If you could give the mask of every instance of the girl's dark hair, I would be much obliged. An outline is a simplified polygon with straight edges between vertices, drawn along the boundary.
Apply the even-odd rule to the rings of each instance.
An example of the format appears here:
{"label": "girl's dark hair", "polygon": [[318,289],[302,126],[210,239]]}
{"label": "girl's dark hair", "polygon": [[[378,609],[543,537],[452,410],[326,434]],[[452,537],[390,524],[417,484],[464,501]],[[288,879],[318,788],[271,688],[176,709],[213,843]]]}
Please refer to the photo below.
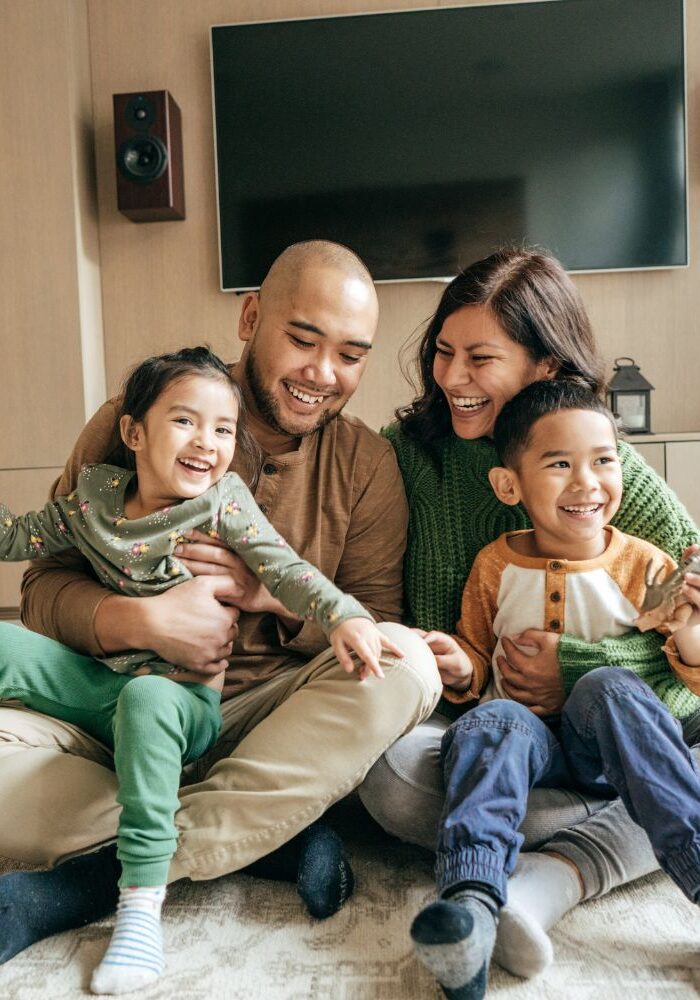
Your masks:
{"label": "girl's dark hair", "polygon": [[[238,416],[236,436],[237,447],[243,452],[249,484],[254,484],[259,474],[261,455],[259,447],[247,428],[245,416],[245,404],[241,388],[227,365],[205,345],[192,348],[184,348],[175,352],[147,358],[133,369],[126,377],[122,392],[122,400],[118,416],[118,422],[127,414],[134,422],[142,422],[149,410],[169,385],[188,376],[197,376],[220,380],[229,386],[238,405]],[[135,468],[134,453],[123,444],[120,453],[121,464],[128,468]]]}
{"label": "girl's dark hair", "polygon": [[545,415],[564,410],[585,410],[599,413],[608,418],[617,440],[617,429],[615,419],[600,397],[594,393],[588,383],[579,377],[566,380],[559,379],[538,381],[525,387],[504,405],[496,420],[494,430],[494,443],[502,465],[513,468],[517,466],[523,451],[527,448],[534,425]]}
{"label": "girl's dark hair", "polygon": [[411,404],[395,411],[405,433],[431,451],[436,443],[451,432],[450,412],[446,399],[433,377],[433,364],[436,353],[436,340],[446,320],[451,314],[468,305],[484,305],[489,308],[507,335],[515,342],[523,346],[536,363],[552,356],[559,364],[559,378],[577,377],[584,380],[595,394],[602,393],[605,383],[604,368],[583,303],[577,289],[559,262],[544,252],[529,248],[504,248],[473,264],[452,280],[445,290],[421,340],[416,363],[418,395]]}

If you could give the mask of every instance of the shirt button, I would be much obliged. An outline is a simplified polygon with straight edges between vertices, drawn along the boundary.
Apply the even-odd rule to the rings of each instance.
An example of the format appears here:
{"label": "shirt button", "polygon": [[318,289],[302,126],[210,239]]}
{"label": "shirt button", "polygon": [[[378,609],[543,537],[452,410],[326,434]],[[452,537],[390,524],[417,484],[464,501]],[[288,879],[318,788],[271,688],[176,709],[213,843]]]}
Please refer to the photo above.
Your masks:
{"label": "shirt button", "polygon": [[558,630],[560,627],[560,621],[556,619],[554,619],[549,622],[549,628],[553,630]]}
{"label": "shirt button", "polygon": [[260,503],[262,504],[258,504],[259,509],[263,514],[267,514],[268,508],[266,504]]}
{"label": "shirt button", "polygon": [[554,561],[550,562],[550,564],[549,568],[554,571],[557,571],[562,569],[562,563],[559,561]]}
{"label": "shirt button", "polygon": [[550,600],[555,603],[561,601],[561,597],[560,592],[556,591],[550,594]]}
{"label": "shirt button", "polygon": [[277,472],[277,468],[274,464],[270,463],[265,463],[263,467],[263,472],[267,475],[272,475]]}

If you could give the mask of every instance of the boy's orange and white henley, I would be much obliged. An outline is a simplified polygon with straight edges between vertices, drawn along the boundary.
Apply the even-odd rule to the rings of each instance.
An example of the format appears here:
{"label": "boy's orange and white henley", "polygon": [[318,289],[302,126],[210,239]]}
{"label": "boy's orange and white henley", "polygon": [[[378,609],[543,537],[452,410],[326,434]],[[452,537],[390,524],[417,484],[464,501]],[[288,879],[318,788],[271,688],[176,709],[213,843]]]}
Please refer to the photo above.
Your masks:
{"label": "boy's orange and white henley", "polygon": [[[655,571],[664,566],[665,575],[677,567],[672,558],[649,543],[607,525],[609,544],[598,558],[582,561],[525,556],[513,551],[508,540],[526,532],[506,532],[477,555],[463,593],[460,618],[455,637],[470,658],[474,668],[474,676],[469,691],[460,692],[447,688],[444,696],[453,702],[473,701],[481,692],[480,701],[508,697],[502,689],[498,658],[504,655],[501,637],[516,635],[530,628],[574,635],[587,642],[596,643],[606,637],[619,636],[634,629],[644,598],[647,567],[650,561]],[[696,694],[700,694],[700,670],[681,664],[671,636],[664,647],[670,667],[678,679]],[[661,624],[657,630],[668,637],[673,629]]]}

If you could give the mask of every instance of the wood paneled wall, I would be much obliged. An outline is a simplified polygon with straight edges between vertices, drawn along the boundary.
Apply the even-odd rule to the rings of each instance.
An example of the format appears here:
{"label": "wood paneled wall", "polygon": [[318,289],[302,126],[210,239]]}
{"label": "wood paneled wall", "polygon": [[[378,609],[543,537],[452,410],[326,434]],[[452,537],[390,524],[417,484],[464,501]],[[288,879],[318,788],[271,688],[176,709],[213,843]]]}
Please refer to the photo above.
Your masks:
{"label": "wood paneled wall", "polygon": [[[0,0],[0,129],[0,339],[4,376],[0,407],[0,470],[10,498],[20,505],[40,505],[83,424],[104,397],[115,390],[125,369],[148,353],[206,340],[227,359],[239,356],[235,332],[241,299],[219,291],[211,84],[208,28],[215,23],[443,6],[429,0],[100,0]],[[697,260],[700,208],[700,0],[687,0],[688,112],[690,179],[691,266],[684,270],[576,276],[606,356],[633,355],[656,387],[653,412],[655,430],[700,430],[700,339],[694,326],[700,314],[700,264]],[[111,98],[113,92],[170,88],[183,113],[187,220],[135,225],[117,212]],[[371,364],[350,408],[376,427],[389,420],[395,406],[412,398],[399,370],[398,353],[432,312],[443,288],[436,282],[379,286],[380,330]],[[0,605],[9,602],[0,581]]]}
{"label": "wood paneled wall", "polygon": [[[18,512],[42,506],[87,416],[104,397],[104,360],[102,348],[101,298],[87,12],[87,0],[0,0],[0,323],[2,390],[0,397],[0,499]],[[0,570],[0,608],[17,605],[21,567],[8,565]]]}
{"label": "wood paneled wall", "polygon": [[[228,358],[238,355],[235,332],[239,301],[236,296],[219,292],[208,26],[217,23],[432,6],[427,0],[378,2],[341,0],[203,0],[189,4],[176,0],[118,0],[88,0],[96,135],[107,377],[110,389],[114,389],[124,368],[145,352],[205,340]],[[698,122],[700,118],[700,3],[690,0],[688,7],[689,117],[691,180],[691,222],[693,265],[685,270],[576,276],[607,358],[632,354],[656,388],[653,413],[656,429],[694,430],[700,427],[700,400],[696,374],[700,369],[700,339],[694,327],[700,312],[700,265],[697,261],[697,235],[700,218]],[[111,93],[150,88],[170,88],[183,112],[187,209],[185,222],[135,225],[116,213],[111,123]],[[370,368],[350,408],[376,427],[389,419],[394,406],[411,395],[398,370],[397,354],[402,344],[433,310],[442,286],[428,282],[380,287],[380,333]]]}
{"label": "wood paneled wall", "polygon": [[41,0],[4,0],[0,7],[0,125],[0,322],[3,375],[0,413],[5,431],[0,437],[0,469],[61,465],[85,418],[81,332],[81,268],[86,244],[96,256],[96,197],[77,207],[83,191],[88,191],[84,136],[88,146],[88,171],[92,163],[92,115],[87,44],[87,10],[84,2],[47,4]]}
{"label": "wood paneled wall", "polygon": [[[0,333],[7,374],[0,409],[7,432],[0,441],[0,469],[51,467],[61,464],[84,419],[102,399],[102,321],[107,392],[115,391],[124,369],[148,352],[206,340],[229,359],[239,355],[235,334],[240,299],[219,291],[208,27],[215,23],[431,6],[429,0],[205,0],[194,3],[171,0],[0,0],[0,88],[14,100],[0,102],[0,120],[6,140],[0,148]],[[682,270],[576,276],[608,360],[622,354],[634,356],[656,387],[653,424],[659,431],[700,429],[700,401],[696,374],[700,369],[700,339],[694,327],[700,312],[700,265],[697,260],[700,205],[700,2],[687,0],[688,108],[690,179],[691,267]],[[112,92],[166,87],[172,91],[183,112],[188,217],[185,221],[136,225],[117,213],[111,102]],[[411,397],[396,360],[400,349],[429,316],[442,290],[436,282],[380,287],[380,333],[369,370],[350,407],[376,427],[390,418],[393,407]],[[90,151],[94,138],[96,170],[93,175]]]}

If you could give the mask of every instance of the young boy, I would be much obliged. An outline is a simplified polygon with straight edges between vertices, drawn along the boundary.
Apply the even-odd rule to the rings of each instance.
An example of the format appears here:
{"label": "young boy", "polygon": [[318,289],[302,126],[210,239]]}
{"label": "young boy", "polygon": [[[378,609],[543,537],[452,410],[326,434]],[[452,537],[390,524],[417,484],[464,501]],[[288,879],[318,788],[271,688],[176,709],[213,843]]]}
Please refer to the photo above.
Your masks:
{"label": "young boy", "polygon": [[580,676],[559,715],[543,718],[506,696],[500,680],[501,635],[516,639],[529,627],[571,633],[593,642],[634,629],[642,604],[649,561],[655,570],[676,568],[669,556],[644,541],[622,533],[608,524],[620,505],[622,482],[614,420],[602,403],[581,383],[547,380],[528,386],[502,409],[493,434],[503,465],[488,473],[497,498],[509,505],[523,503],[533,523],[533,530],[506,533],[479,553],[466,584],[456,636],[433,632],[426,635],[456,701],[467,699],[460,691],[485,690],[479,705],[456,721],[442,740],[446,795],[438,845],[436,876],[440,900],[420,911],[410,930],[419,959],[434,973],[448,999],[467,1000],[484,997],[499,910],[506,902],[506,880],[513,870],[523,838],[517,831],[524,817],[528,792],[533,785],[576,786],[599,795],[621,796],[630,814],[648,835],[660,864],[693,903],[700,901],[700,780],[682,738],[680,721],[700,710],[700,603],[698,590],[683,584],[684,608],[658,630],[666,636],[667,665],[652,664],[637,671],[603,667]]}

